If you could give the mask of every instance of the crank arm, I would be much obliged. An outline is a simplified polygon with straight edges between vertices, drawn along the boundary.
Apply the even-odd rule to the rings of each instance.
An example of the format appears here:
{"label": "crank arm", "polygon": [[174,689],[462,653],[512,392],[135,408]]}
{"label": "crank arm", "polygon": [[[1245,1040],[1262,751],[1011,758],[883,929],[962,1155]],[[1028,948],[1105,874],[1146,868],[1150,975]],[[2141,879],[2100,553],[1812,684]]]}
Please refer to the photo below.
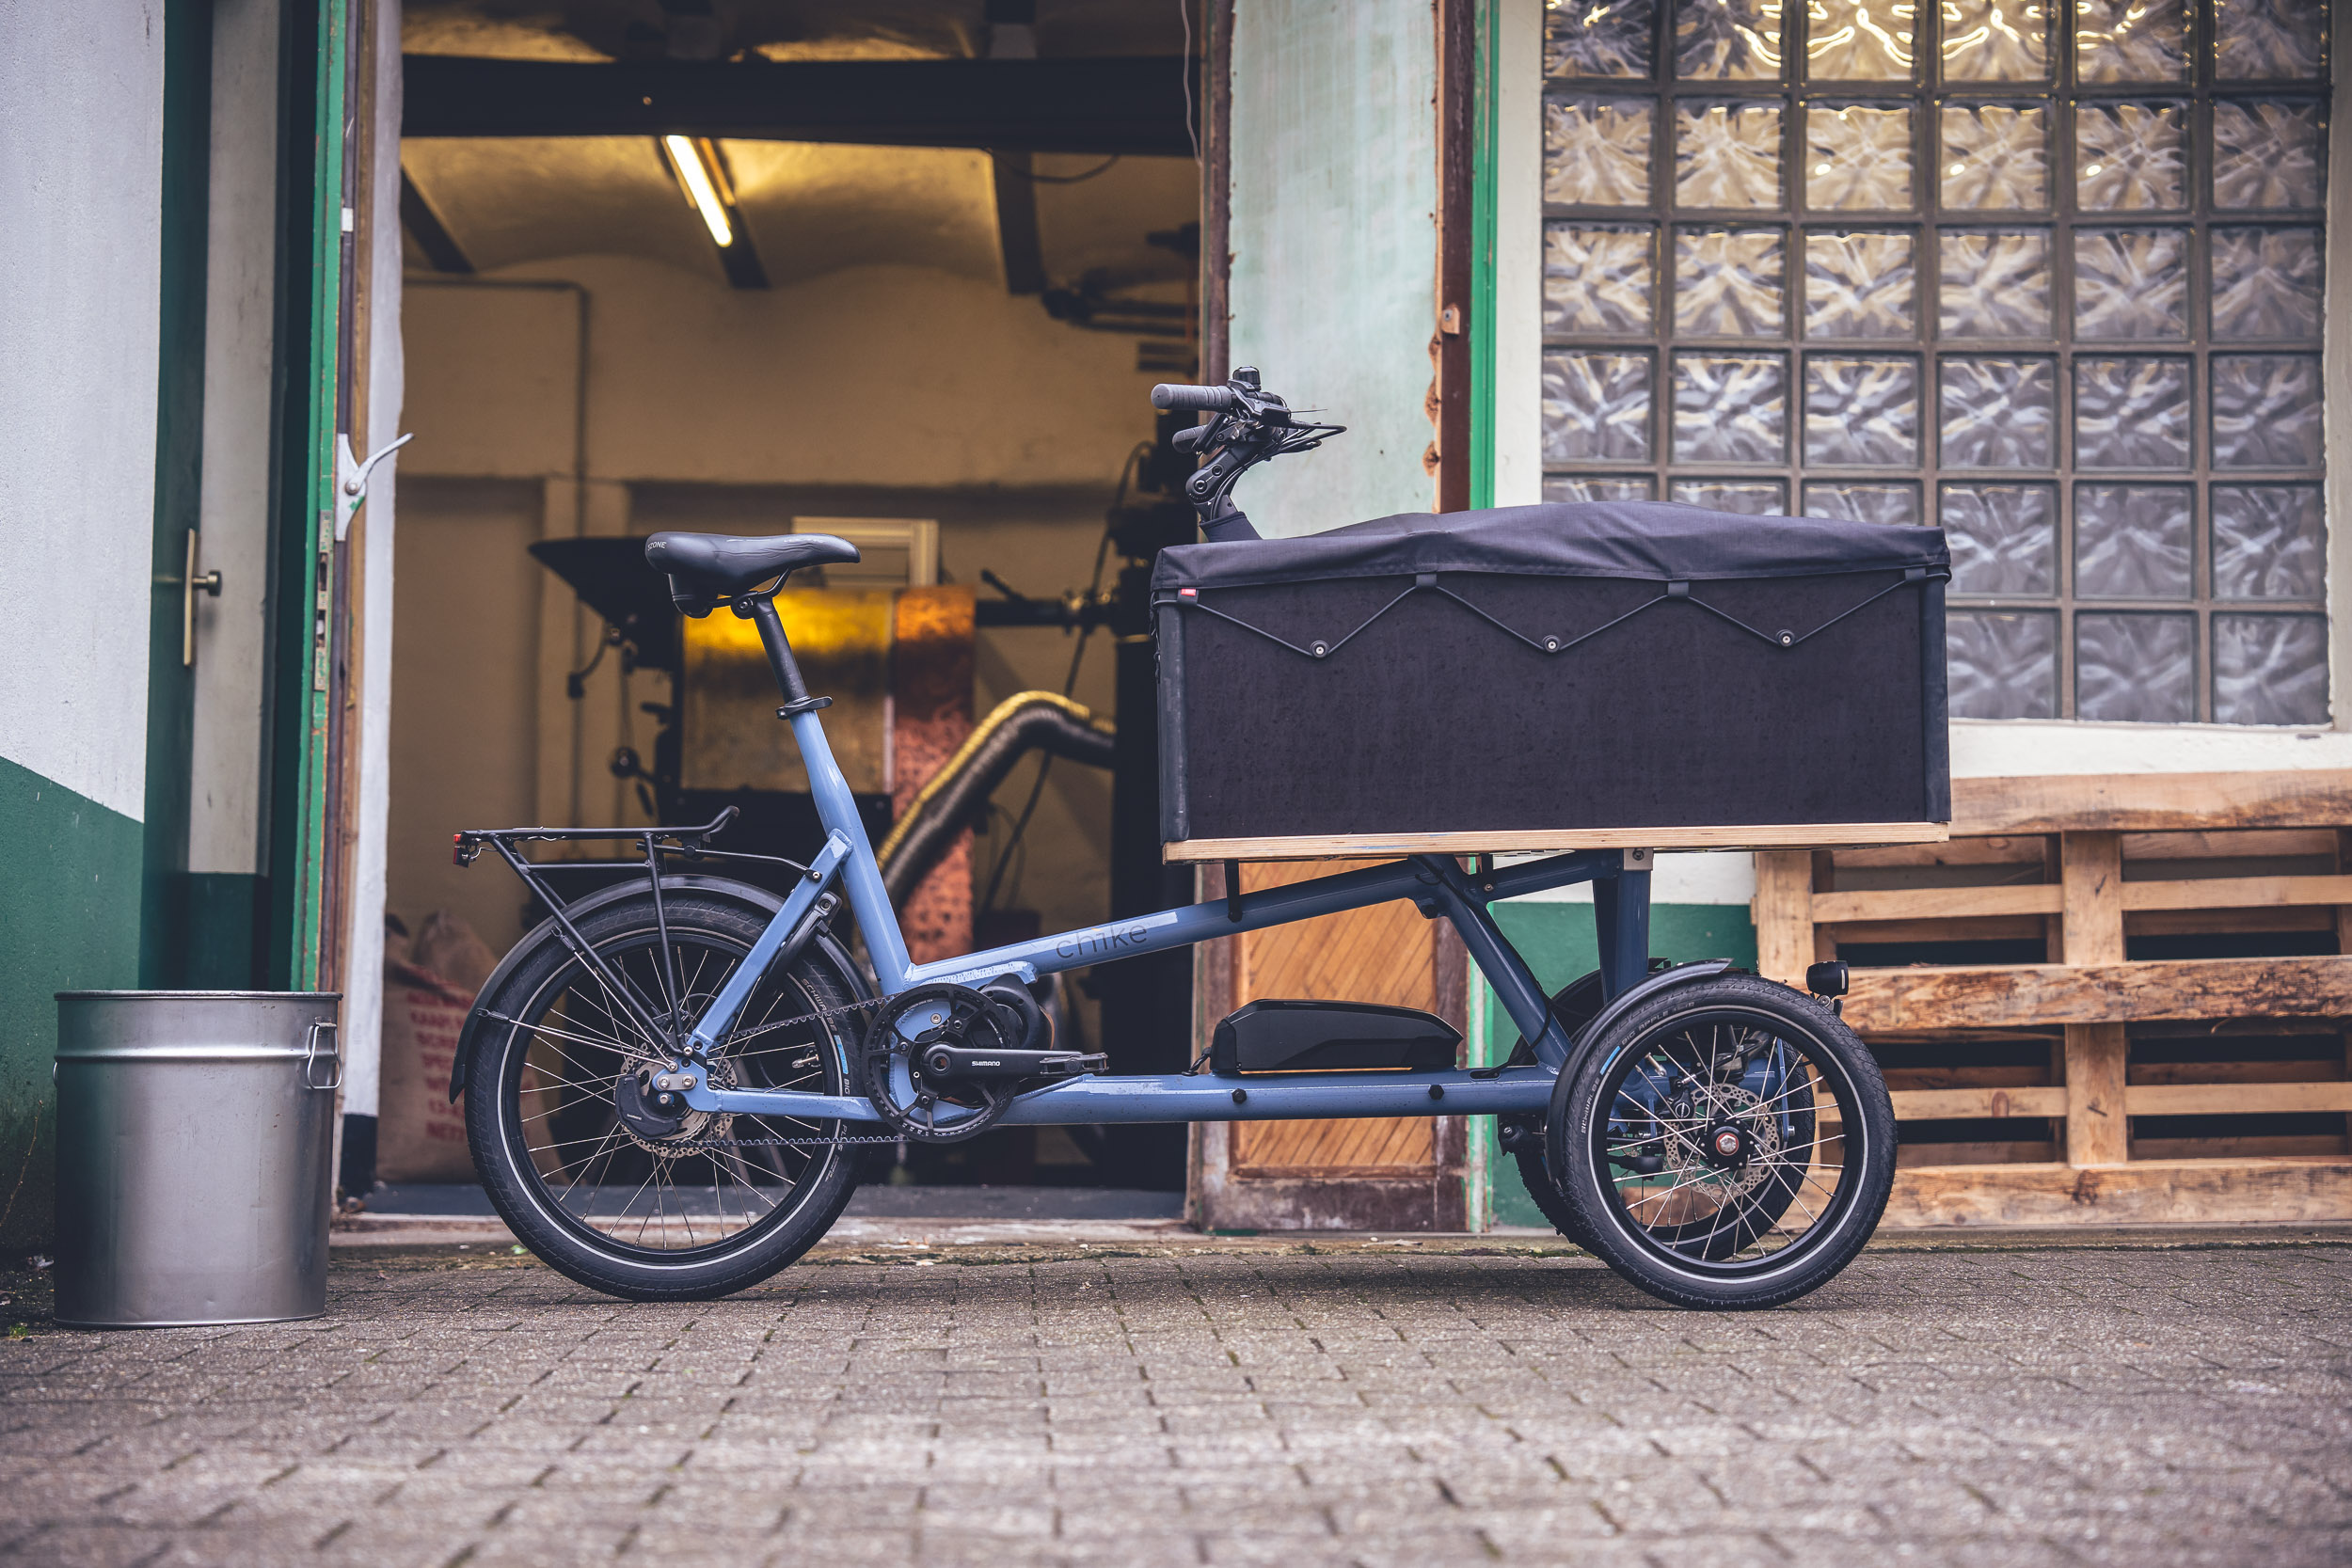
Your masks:
{"label": "crank arm", "polygon": [[925,1078],[937,1081],[998,1081],[1045,1077],[1062,1078],[1104,1070],[1107,1066],[1107,1054],[1051,1050],[983,1050],[939,1043],[923,1048],[920,1056]]}

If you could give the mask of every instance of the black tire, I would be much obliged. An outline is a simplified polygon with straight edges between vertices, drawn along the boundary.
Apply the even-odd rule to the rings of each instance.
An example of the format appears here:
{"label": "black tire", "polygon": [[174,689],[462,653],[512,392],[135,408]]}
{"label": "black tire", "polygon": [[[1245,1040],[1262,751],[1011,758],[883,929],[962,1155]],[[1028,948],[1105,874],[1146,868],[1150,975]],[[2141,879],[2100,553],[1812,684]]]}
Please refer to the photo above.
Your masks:
{"label": "black tire", "polygon": [[1593,1248],[1562,1187],[1553,1180],[1545,1157],[1546,1139],[1539,1129],[1534,1135],[1522,1141],[1514,1152],[1523,1184],[1543,1215],[1561,1235],[1587,1252]]}
{"label": "black tire", "polygon": [[1823,1005],[1793,990],[1749,974],[1728,974],[1676,986],[1640,1003],[1582,1050],[1554,1092],[1546,1149],[1593,1250],[1631,1283],[1663,1301],[1692,1308],[1742,1309],[1779,1306],[1820,1287],[1843,1270],[1873,1233],[1891,1188],[1898,1134],[1883,1077],[1861,1039]]}
{"label": "black tire", "polygon": [[[1548,1160],[1549,1138],[1542,1123],[1532,1128],[1533,1135],[1519,1138],[1515,1153],[1522,1183],[1541,1212],[1562,1236],[1589,1252],[1592,1245]],[[1569,983],[1549,999],[1549,1007],[1571,1039],[1597,1017],[1605,1001],[1602,974],[1597,969]],[[1510,1058],[1533,1060],[1533,1046],[1523,1039],[1515,1047]],[[1647,968],[1650,974],[1671,966],[1671,960],[1652,958]]]}
{"label": "black tire", "polygon": [[[584,1286],[628,1300],[691,1300],[720,1297],[768,1278],[825,1235],[856,1187],[855,1148],[832,1140],[873,1132],[867,1125],[776,1117],[686,1116],[675,1132],[650,1138],[630,1128],[614,1104],[620,1078],[648,1064],[654,1053],[590,969],[549,929],[478,1006],[515,1022],[487,1022],[467,1069],[465,1115],[474,1164],[491,1201],[519,1240],[549,1266]],[[712,1058],[738,1084],[845,1094],[864,1017],[854,1010],[815,1022],[784,1022],[859,1001],[863,988],[834,954],[812,942],[786,974],[763,979]],[[740,961],[766,923],[756,909],[708,893],[669,893],[662,899],[683,1011],[690,1018]],[[601,907],[579,922],[581,936],[660,1013],[667,990],[651,894]],[[823,1141],[803,1146],[721,1147],[720,1141],[791,1136]]]}

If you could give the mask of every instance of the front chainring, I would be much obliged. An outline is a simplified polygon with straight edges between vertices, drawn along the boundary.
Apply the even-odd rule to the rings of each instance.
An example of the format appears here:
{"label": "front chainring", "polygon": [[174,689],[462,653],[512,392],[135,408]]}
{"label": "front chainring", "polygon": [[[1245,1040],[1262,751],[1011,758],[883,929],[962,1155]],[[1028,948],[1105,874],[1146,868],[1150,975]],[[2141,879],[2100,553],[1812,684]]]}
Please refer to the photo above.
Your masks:
{"label": "front chainring", "polygon": [[1018,1085],[1012,1082],[929,1081],[920,1062],[924,1048],[941,1041],[981,1050],[1018,1050],[1027,1035],[1024,1021],[1008,1006],[962,985],[936,984],[913,988],[881,1004],[865,1041],[861,1073],[866,1094],[880,1117],[900,1137],[930,1145],[966,1141],[992,1127],[1010,1104]]}

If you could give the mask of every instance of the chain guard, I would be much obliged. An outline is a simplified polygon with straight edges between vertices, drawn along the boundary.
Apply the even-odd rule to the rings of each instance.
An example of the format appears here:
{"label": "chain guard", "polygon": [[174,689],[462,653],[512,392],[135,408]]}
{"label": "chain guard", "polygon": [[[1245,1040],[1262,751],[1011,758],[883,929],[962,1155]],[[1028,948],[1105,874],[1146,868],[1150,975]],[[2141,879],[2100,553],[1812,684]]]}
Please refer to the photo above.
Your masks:
{"label": "chain guard", "polygon": [[[1003,1003],[964,986],[935,984],[914,988],[888,999],[879,1008],[866,1038],[860,1077],[877,1113],[897,1136],[930,1145],[966,1141],[993,1126],[1010,1104],[1018,1085],[1012,1082],[928,1081],[922,1069],[923,1048],[944,1042],[983,1050],[1015,1050],[1025,1042],[1026,1022]],[[901,1081],[912,1088],[912,1102],[901,1102]]]}

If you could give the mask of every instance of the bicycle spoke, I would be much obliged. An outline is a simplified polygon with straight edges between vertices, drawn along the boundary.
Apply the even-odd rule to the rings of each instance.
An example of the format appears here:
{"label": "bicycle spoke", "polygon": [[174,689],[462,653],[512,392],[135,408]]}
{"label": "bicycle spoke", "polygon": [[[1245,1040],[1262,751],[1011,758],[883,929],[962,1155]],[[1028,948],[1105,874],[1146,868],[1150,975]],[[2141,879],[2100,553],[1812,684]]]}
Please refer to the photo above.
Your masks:
{"label": "bicycle spoke", "polygon": [[578,1171],[558,1199],[567,1198],[600,1153],[605,1152],[608,1146],[620,1137],[621,1131],[616,1121],[606,1130],[597,1146],[581,1163]]}
{"label": "bicycle spoke", "polygon": [[[1629,1238],[1687,1268],[1737,1274],[1809,1246],[1832,1230],[1860,1179],[1867,1123],[1851,1102],[1851,1082],[1830,1046],[1769,1014],[1730,1003],[1693,1012],[1610,1061],[1595,1088],[1597,1117],[1587,1125],[1592,1168]],[[1708,1141],[1718,1130],[1737,1130],[1743,1146],[1738,1156],[1718,1162]]]}
{"label": "bicycle spoke", "polygon": [[[624,1220],[634,1208],[638,1197],[652,1188],[660,1174],[660,1163],[658,1159],[652,1162],[645,1179],[632,1194],[621,1212],[620,1217]],[[636,1239],[642,1243],[645,1229],[660,1212],[660,1198],[658,1189],[655,1193],[655,1209],[640,1222]]]}
{"label": "bicycle spoke", "polygon": [[[516,1005],[502,1048],[510,1064],[505,1116],[528,1155],[526,1179],[536,1180],[557,1212],[601,1232],[616,1243],[667,1256],[701,1252],[791,1212],[787,1194],[828,1165],[809,1148],[761,1142],[777,1138],[844,1138],[837,1121],[808,1116],[704,1113],[682,1107],[622,1120],[617,1098],[624,1076],[668,1056],[624,1010],[620,998],[656,987],[690,1025],[741,961],[743,948],[673,929],[674,992],[656,933],[646,930],[596,949],[614,975],[611,982],[576,958],[532,1001]],[[779,974],[756,987],[742,1017],[771,1037],[747,1047],[740,1029],[723,1037],[710,1064],[731,1074],[732,1086],[780,1092],[840,1093],[827,1034],[808,1022],[828,1005],[798,979]]]}
{"label": "bicycle spoke", "polygon": [[574,1043],[619,1053],[630,1049],[616,1038],[601,1038],[578,1034],[542,1024],[517,1024],[534,1037],[556,1040],[565,1040]]}

